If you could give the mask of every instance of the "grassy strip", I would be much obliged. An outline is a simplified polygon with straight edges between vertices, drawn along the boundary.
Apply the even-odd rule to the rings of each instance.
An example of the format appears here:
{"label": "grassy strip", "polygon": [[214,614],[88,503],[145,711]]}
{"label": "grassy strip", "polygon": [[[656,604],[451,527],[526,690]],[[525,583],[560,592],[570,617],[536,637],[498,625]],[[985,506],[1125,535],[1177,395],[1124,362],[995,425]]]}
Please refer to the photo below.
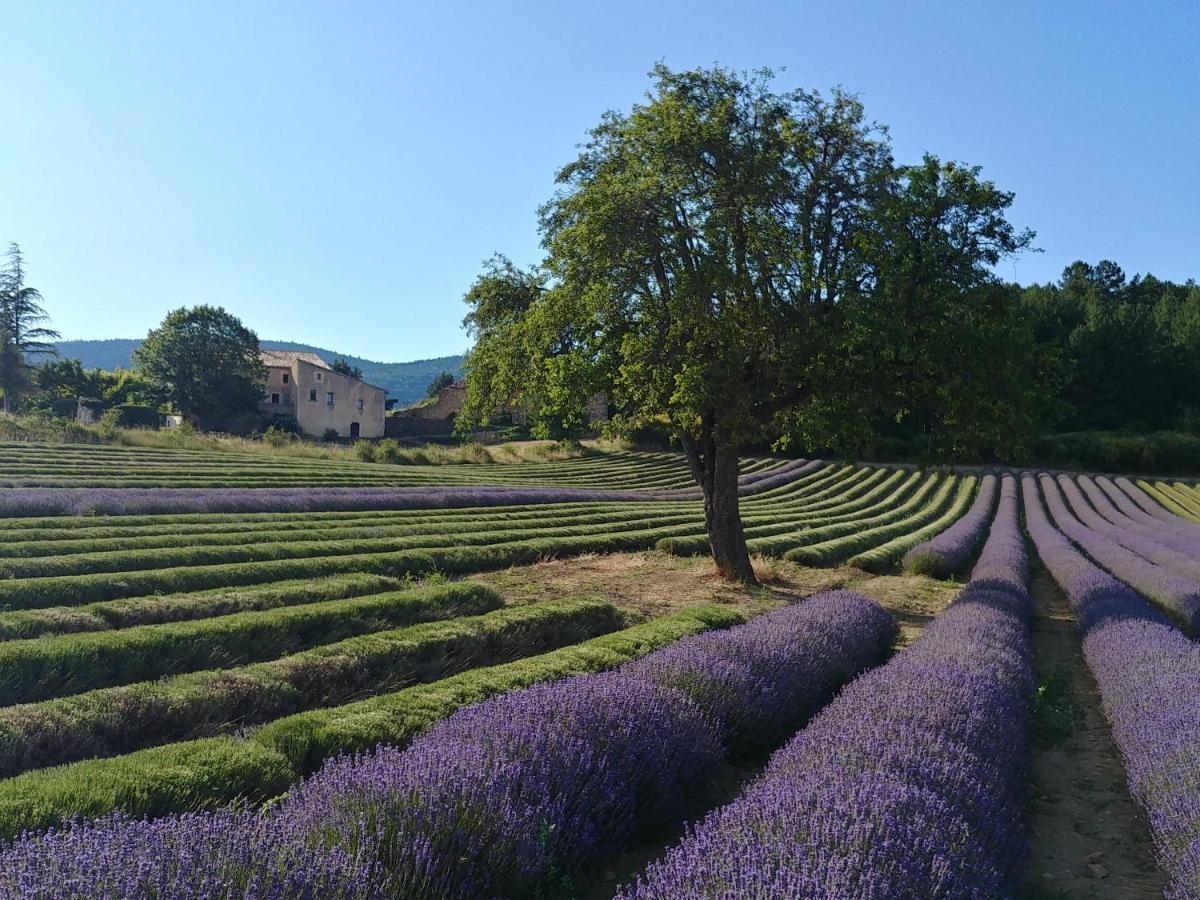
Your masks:
{"label": "grassy strip", "polygon": [[504,609],[483,615],[358,636],[275,660],[242,667],[192,673],[157,681],[103,689],[43,702],[0,709],[0,776],[87,757],[116,755],[158,744],[216,735],[307,709],[345,703],[360,696],[436,679],[478,665],[487,665],[584,640],[620,628],[620,614],[609,604],[590,599],[572,599]]}
{"label": "grassy strip", "polygon": [[164,592],[179,592],[257,584],[286,579],[311,578],[355,572],[363,572],[397,577],[426,575],[432,573],[463,574],[535,562],[552,556],[650,549],[658,539],[680,533],[677,527],[505,542],[483,546],[448,547],[396,552],[327,556],[220,565],[181,567],[140,571],[0,581],[0,605],[14,610],[85,603]]}
{"label": "grassy strip", "polygon": [[849,564],[869,572],[879,574],[894,569],[902,556],[910,549],[942,532],[966,513],[972,501],[977,479],[973,476],[968,476],[960,481],[951,506],[939,517],[923,527],[897,537],[869,550],[864,551],[850,558]]}
{"label": "grassy strip", "polygon": [[0,640],[26,639],[47,635],[99,632],[136,626],[202,619],[248,611],[272,609],[375,594],[411,586],[405,580],[379,575],[353,573],[323,578],[281,581],[243,588],[225,588],[181,594],[157,595],[94,603],[81,606],[54,607],[0,613]]}
{"label": "grassy strip", "polygon": [[0,837],[12,837],[24,831],[50,828],[76,815],[92,818],[120,809],[134,816],[155,816],[217,806],[241,798],[257,803],[275,796],[330,755],[371,747],[380,741],[402,745],[460,707],[540,681],[609,669],[689,635],[739,623],[743,618],[724,606],[701,606],[545,654],[492,667],[476,669],[426,685],[324,711],[320,717],[294,716],[260,729],[251,740],[226,737],[201,739],[157,747],[114,758],[90,760],[34,771],[0,782]]}
{"label": "grassy strip", "polygon": [[0,643],[0,706],[41,701],[66,695],[204,669],[216,669],[276,658],[364,634],[433,621],[484,614],[505,605],[498,592],[486,586],[465,581],[272,610],[245,612],[188,622],[141,626],[112,631],[41,638]]}
{"label": "grassy strip", "polygon": [[940,516],[951,501],[956,485],[956,477],[948,476],[941,481],[933,498],[916,510],[900,518],[870,527],[866,527],[867,523],[861,523],[851,532],[832,539],[793,548],[783,555],[785,559],[805,565],[818,566],[831,566],[893,538],[900,537]]}

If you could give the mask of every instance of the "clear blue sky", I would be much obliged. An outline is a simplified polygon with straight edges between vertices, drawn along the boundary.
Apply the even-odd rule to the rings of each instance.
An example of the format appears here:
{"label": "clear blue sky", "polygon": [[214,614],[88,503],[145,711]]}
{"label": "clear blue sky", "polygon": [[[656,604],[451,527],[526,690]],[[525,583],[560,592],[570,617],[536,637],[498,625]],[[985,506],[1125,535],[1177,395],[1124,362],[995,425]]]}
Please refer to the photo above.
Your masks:
{"label": "clear blue sky", "polygon": [[1025,282],[1053,280],[1071,260],[1113,258],[1126,269],[1180,280],[1200,273],[1200,4],[1185,0],[1150,2],[633,2],[576,3],[90,2],[15,0],[3,12],[4,77],[0,81],[0,241],[18,240],[58,329],[68,338],[140,337],[171,308],[203,302],[224,304],[265,338],[300,340],[388,362],[453,353],[465,348],[461,296],[486,256],[499,249],[525,264],[539,256],[534,210],[553,192],[553,173],[607,108],[626,109],[643,95],[655,60],[680,68],[718,62],[735,67],[785,67],[780,87],[842,85],[861,94],[870,115],[891,128],[898,160],[915,160],[925,151],[983,166],[984,174],[1018,195],[1012,218],[1037,230],[1043,252],[1005,265],[1003,274]]}

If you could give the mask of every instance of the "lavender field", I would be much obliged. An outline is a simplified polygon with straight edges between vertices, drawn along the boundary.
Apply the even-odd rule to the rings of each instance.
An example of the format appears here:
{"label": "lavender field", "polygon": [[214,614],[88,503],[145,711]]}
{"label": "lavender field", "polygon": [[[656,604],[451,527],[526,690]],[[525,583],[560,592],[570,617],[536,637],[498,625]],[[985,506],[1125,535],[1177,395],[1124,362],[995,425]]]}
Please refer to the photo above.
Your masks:
{"label": "lavender field", "polygon": [[[607,453],[554,463],[427,467],[293,461],[275,470],[220,453],[0,446],[0,896],[30,898],[739,898],[1023,897],[1200,895],[1200,490],[1190,483],[1034,472],[960,471],[763,458],[742,461],[740,512],[763,587],[718,592],[708,573],[704,509],[681,458],[669,453]],[[1069,743],[1080,767],[1109,752],[1133,847],[1144,843],[1142,869],[1128,875],[1112,849],[1095,841],[1074,861],[1047,856],[1046,727],[1063,725],[1038,629],[1055,601],[1085,689],[1075,699],[1099,718],[1109,751]],[[620,581],[609,571],[656,573]]]}

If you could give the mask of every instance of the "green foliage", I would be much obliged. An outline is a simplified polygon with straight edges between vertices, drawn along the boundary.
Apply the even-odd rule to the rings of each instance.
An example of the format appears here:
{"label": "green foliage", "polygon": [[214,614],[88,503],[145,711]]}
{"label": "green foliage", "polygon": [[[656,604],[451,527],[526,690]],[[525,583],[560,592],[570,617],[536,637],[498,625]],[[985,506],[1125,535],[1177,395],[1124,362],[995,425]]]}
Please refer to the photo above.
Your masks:
{"label": "green foliage", "polygon": [[361,461],[366,462],[371,462],[375,460],[375,450],[373,441],[363,439],[355,442],[354,447],[355,456]]}
{"label": "green foliage", "polygon": [[279,448],[288,446],[298,441],[298,437],[294,432],[286,430],[273,423],[264,431],[262,439],[265,444],[274,448]]}
{"label": "green foliage", "polygon": [[1071,670],[1065,666],[1060,666],[1042,676],[1034,695],[1032,712],[1034,735],[1038,743],[1045,746],[1059,748],[1065,746],[1084,725],[1084,713],[1072,683]]}
{"label": "green foliage", "polygon": [[361,367],[351,364],[343,358],[336,358],[329,368],[333,371],[343,375],[361,380],[363,377],[363,371]]}
{"label": "green foliage", "polygon": [[812,398],[791,415],[782,445],[822,449],[841,455],[967,461],[987,459],[1009,461],[1027,456],[1030,442],[1052,417],[1055,384],[1051,359],[1038,349],[1017,292],[997,283],[990,269],[1002,258],[1029,247],[1033,233],[1016,231],[1004,217],[1014,198],[980,177],[980,170],[926,156],[921,165],[898,168],[875,206],[875,226],[863,238],[867,275],[860,290],[850,292],[832,319],[827,341],[811,371]]}
{"label": "green foliage", "polygon": [[118,437],[121,419],[121,411],[117,409],[108,409],[103,412],[95,426],[97,432],[104,441],[113,441]]}
{"label": "green foliage", "polygon": [[59,359],[46,362],[36,369],[36,384],[40,398],[50,399],[61,398],[98,398],[111,407],[135,404],[145,405],[152,397],[150,386],[139,373],[124,369],[108,372],[97,368],[86,371],[78,359]]}
{"label": "green foliage", "polygon": [[26,830],[40,830],[59,825],[75,816],[92,819],[120,809],[134,816],[159,816],[174,812],[209,809],[239,800],[262,802],[285,792],[296,776],[286,757],[266,747],[245,740],[223,737],[167,745],[114,758],[40,769],[0,783],[0,835],[11,838]]}
{"label": "green foliage", "polygon": [[26,284],[24,258],[17,243],[9,243],[6,266],[0,270],[0,390],[3,394],[3,412],[15,412],[17,400],[31,384],[31,360],[39,357],[55,355],[56,351],[51,341],[60,335],[47,326],[49,319],[42,304],[44,299],[38,290]]}
{"label": "green foliage", "polygon": [[323,440],[328,443],[338,442],[339,438],[339,435],[337,430],[333,428],[327,428],[323,434]]}
{"label": "green foliage", "polygon": [[220,307],[198,306],[190,309],[182,308],[170,312],[159,327],[151,331],[133,355],[139,371],[159,397],[180,413],[197,419],[206,428],[233,428],[253,415],[263,392],[265,370],[261,362],[258,338],[235,317]]}
{"label": "green foliage", "polygon": [[1062,394],[1066,408],[1058,423],[1065,430],[1124,430],[1132,432],[1179,429],[1200,405],[1200,287],[1193,281],[1181,284],[1162,281],[1150,275],[1128,278],[1117,264],[1106,260],[1093,266],[1079,261],[1067,266],[1058,284],[1028,287],[1023,292],[1025,313],[1034,326],[1039,341],[1060,355],[1066,379]]}
{"label": "green foliage", "polygon": [[90,633],[148,625],[203,619],[250,611],[274,609],[348,598],[395,590],[406,585],[402,580],[375,575],[352,573],[325,578],[280,581],[264,585],[240,588],[225,588],[189,593],[153,595],[77,606],[0,612],[0,640],[7,641],[44,636],[77,633]]}
{"label": "green foliage", "polygon": [[444,389],[454,383],[455,379],[453,374],[446,371],[441,371],[430,383],[426,391],[426,396],[430,398],[434,398]]}
{"label": "green foliage", "polygon": [[1034,461],[1043,466],[1090,471],[1157,474],[1200,474],[1200,435],[1175,432],[1158,432],[1147,434],[1134,434],[1107,432],[1075,432],[1046,435],[1035,443],[1032,456]]}

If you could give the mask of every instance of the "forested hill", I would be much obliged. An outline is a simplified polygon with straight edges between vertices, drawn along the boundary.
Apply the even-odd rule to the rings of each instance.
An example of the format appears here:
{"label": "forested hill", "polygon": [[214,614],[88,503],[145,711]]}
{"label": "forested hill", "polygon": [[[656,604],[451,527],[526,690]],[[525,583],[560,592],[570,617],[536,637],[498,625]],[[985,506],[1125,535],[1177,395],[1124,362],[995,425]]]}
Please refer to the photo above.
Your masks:
{"label": "forested hill", "polygon": [[[396,399],[401,406],[414,402],[423,397],[430,382],[443,371],[451,372],[456,378],[461,377],[463,357],[459,355],[407,362],[387,363],[373,361],[315,346],[293,342],[262,340],[261,345],[266,349],[308,351],[315,352],[331,364],[338,357],[362,369],[364,380],[387,390],[390,397]],[[78,358],[84,367],[111,370],[131,367],[132,352],[142,341],[135,339],[59,341],[57,346],[62,358]]]}

